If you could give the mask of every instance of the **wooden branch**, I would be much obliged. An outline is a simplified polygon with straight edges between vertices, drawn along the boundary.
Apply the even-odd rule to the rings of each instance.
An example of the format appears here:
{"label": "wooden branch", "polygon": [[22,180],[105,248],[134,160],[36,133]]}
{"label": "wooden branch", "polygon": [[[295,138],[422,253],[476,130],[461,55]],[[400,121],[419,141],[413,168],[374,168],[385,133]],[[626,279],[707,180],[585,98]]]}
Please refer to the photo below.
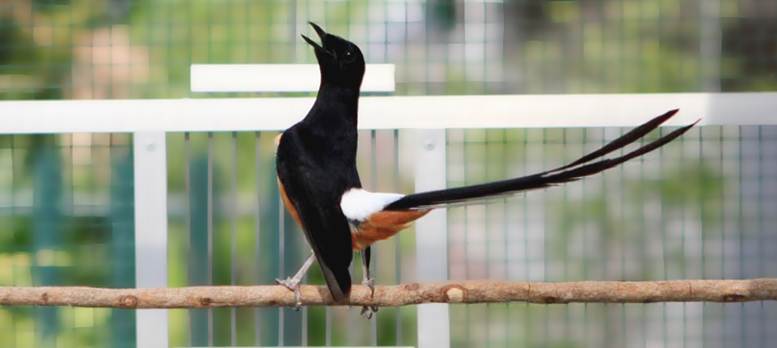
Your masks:
{"label": "wooden branch", "polygon": [[[359,285],[353,287],[349,302],[343,305],[399,306],[426,303],[492,303],[496,302],[565,303],[579,302],[598,303],[692,302],[697,301],[720,302],[735,302],[777,300],[777,278],[743,280],[683,280],[661,281],[592,281],[551,283],[529,282],[473,281],[430,283],[412,283],[393,286],[377,286],[372,298],[368,288]],[[263,306],[294,306],[294,297],[292,292],[282,286],[270,285],[254,286],[211,286],[176,288],[114,289],[83,287],[0,287],[0,305],[7,306],[27,305],[132,308],[189,308]],[[303,305],[335,305],[326,287],[305,285],[301,289]]]}

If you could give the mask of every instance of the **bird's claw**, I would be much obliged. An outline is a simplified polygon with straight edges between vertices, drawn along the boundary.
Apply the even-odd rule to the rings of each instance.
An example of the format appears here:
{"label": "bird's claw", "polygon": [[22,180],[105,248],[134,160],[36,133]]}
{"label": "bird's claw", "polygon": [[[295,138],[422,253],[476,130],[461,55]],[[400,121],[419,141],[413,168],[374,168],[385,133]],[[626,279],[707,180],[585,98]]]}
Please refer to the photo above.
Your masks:
{"label": "bird's claw", "polygon": [[361,312],[360,314],[367,319],[371,319],[374,315],[374,314],[378,312],[379,308],[379,307],[373,305],[369,306],[364,305],[366,306],[362,306]]}
{"label": "bird's claw", "polygon": [[[374,305],[368,306],[364,305],[366,306],[362,306],[361,312],[360,314],[367,319],[371,319],[374,315],[377,311],[378,313],[379,307]],[[362,285],[363,285],[369,288],[371,292],[371,297],[373,297],[375,292],[374,279],[372,278],[367,278],[362,281]]]}
{"label": "bird's claw", "polygon": [[278,278],[274,280],[276,283],[285,287],[293,292],[295,297],[295,303],[294,310],[299,311],[302,305],[300,287],[299,281],[291,278],[282,279]]}

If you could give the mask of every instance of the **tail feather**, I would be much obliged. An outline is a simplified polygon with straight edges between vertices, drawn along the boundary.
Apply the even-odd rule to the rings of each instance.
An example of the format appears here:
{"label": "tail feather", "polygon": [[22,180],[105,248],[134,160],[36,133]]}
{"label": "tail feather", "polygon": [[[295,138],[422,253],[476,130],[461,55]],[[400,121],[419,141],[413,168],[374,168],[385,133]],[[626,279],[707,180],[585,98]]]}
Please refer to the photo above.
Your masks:
{"label": "tail feather", "polygon": [[680,109],[674,109],[656,117],[613,140],[601,148],[586,155],[566,165],[549,171],[544,173],[555,172],[574,167],[605,155],[630,144],[641,138],[648,133],[655,129],[677,113]]}
{"label": "tail feather", "polygon": [[654,150],[677,138],[695,125],[698,121],[678,129],[650,143],[616,158],[604,159],[591,163],[591,161],[632,143],[657,127],[675,114],[678,110],[672,110],[641,125],[593,152],[586,155],[571,163],[552,170],[516,178],[475,185],[462,187],[410,194],[386,206],[383,210],[402,210],[424,208],[459,202],[467,200],[548,187],[572,181],[601,172]]}

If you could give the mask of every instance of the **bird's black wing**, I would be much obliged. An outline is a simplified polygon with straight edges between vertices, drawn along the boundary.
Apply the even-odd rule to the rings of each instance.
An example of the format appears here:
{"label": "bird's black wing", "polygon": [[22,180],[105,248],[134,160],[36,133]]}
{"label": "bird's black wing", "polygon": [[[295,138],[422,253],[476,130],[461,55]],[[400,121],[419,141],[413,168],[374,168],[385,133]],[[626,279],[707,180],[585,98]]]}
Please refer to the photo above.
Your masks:
{"label": "bird's black wing", "polygon": [[296,209],[306,237],[317,259],[329,289],[337,302],[341,302],[347,298],[351,287],[351,280],[348,268],[352,260],[352,245],[349,225],[339,206],[342,188],[338,187],[336,174],[330,172],[319,165],[319,161],[302,148],[300,139],[294,131],[286,131],[279,145],[277,156],[277,169],[278,177],[288,198]]}

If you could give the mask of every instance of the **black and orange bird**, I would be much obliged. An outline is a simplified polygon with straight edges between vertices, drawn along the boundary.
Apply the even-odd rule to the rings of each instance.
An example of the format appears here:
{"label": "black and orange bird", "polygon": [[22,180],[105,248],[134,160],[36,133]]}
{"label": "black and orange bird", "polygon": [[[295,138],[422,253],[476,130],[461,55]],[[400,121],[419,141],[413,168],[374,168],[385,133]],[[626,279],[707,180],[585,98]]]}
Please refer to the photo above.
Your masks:
{"label": "black and orange bird", "polygon": [[[598,173],[656,149],[678,137],[691,128],[695,123],[679,128],[660,138],[622,155],[610,158],[603,157],[636,141],[676,114],[677,110],[671,110],[633,129],[598,149],[570,163],[551,170],[521,177],[469,186],[409,194],[369,192],[363,189],[356,166],[358,103],[361,83],[365,70],[365,60],[358,46],[340,37],[327,33],[317,25],[311,22],[320,40],[320,44],[304,35],[303,39],[313,47],[320,68],[321,80],[316,100],[305,118],[284,131],[277,140],[276,166],[280,193],[286,208],[303,230],[313,253],[295,275],[278,282],[295,292],[298,307],[300,303],[299,283],[313,262],[317,260],[333,299],[341,304],[347,300],[352,284],[349,268],[354,251],[362,251],[364,285],[373,288],[373,280],[369,274],[370,244],[391,237],[431,210],[445,205],[547,187],[572,181]],[[369,316],[377,308],[364,308],[363,312]]]}

